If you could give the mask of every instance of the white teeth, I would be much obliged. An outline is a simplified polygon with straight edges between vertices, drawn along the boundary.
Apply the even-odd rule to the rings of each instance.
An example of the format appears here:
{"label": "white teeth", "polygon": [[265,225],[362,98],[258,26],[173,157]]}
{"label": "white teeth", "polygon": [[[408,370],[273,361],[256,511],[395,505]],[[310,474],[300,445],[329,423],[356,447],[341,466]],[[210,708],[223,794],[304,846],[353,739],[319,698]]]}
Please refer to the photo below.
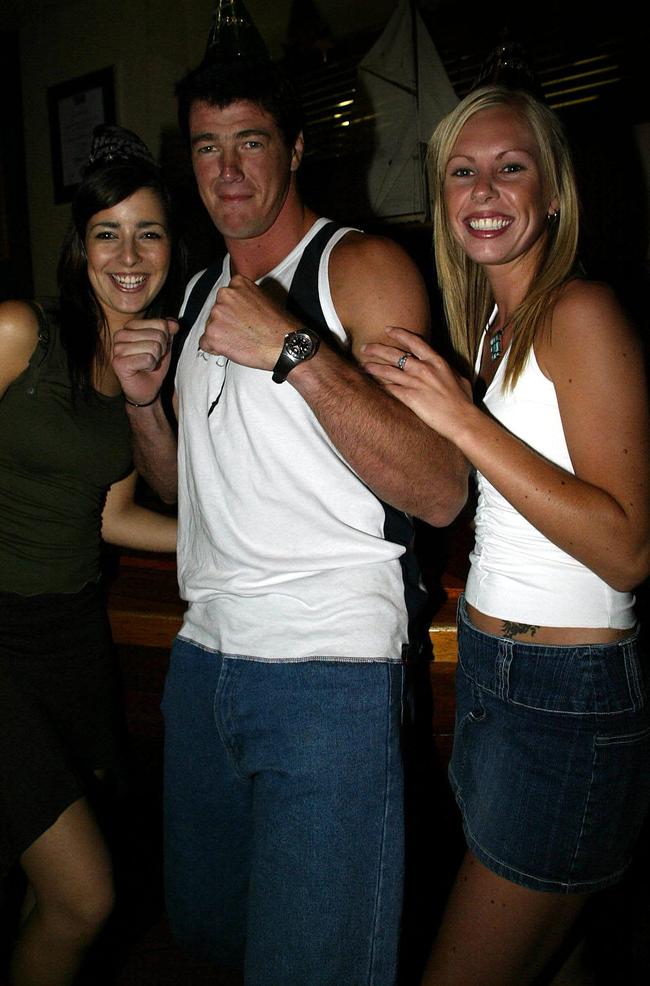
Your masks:
{"label": "white teeth", "polygon": [[134,288],[140,286],[146,279],[147,275],[142,274],[140,275],[124,275],[112,274],[111,277],[116,281],[119,286],[126,288]]}
{"label": "white teeth", "polygon": [[487,231],[499,230],[510,225],[511,221],[510,219],[498,218],[476,218],[469,220],[469,226],[473,229]]}

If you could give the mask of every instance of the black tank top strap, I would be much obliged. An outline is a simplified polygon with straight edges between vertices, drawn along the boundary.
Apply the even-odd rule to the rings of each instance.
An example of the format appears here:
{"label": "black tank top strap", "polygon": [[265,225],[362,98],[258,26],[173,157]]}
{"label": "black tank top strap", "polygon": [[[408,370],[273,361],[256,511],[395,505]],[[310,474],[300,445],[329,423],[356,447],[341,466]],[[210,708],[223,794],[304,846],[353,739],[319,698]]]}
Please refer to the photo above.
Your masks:
{"label": "black tank top strap", "polygon": [[47,347],[51,337],[50,316],[45,311],[41,304],[35,301],[27,301],[27,304],[34,313],[37,319],[39,328],[38,341],[39,345]]}
{"label": "black tank top strap", "polygon": [[179,319],[179,329],[172,341],[172,351],[169,369],[161,389],[161,400],[167,416],[175,429],[176,425],[175,413],[173,409],[173,397],[176,368],[187,338],[196,321],[207,298],[222,272],[223,266],[223,258],[204,270],[195,283],[187,300],[183,314]]}
{"label": "black tank top strap", "polygon": [[29,362],[32,379],[37,379],[40,368],[44,363],[47,357],[53,342],[53,331],[50,324],[50,316],[38,302],[28,300],[26,303],[36,317],[38,324],[38,336],[37,343]]}
{"label": "black tank top strap", "polygon": [[291,313],[322,334],[330,334],[320,302],[318,287],[318,275],[320,262],[323,252],[335,233],[342,228],[341,224],[329,221],[315,234],[306,247],[294,274],[287,299],[286,306]]}

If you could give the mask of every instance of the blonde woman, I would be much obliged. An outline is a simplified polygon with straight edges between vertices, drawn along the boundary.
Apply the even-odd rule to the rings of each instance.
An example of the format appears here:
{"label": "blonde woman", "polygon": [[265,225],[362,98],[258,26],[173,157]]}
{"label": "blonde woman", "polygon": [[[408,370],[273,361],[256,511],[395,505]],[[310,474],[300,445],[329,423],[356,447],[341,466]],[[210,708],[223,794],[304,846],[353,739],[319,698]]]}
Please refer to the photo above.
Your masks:
{"label": "blonde woman", "polygon": [[456,732],[450,770],[468,847],[423,981],[432,986],[525,986],[539,976],[564,939],[590,893],[617,882],[627,865],[650,798],[650,723],[633,592],[649,571],[649,425],[642,347],[610,289],[577,274],[578,202],[569,152],[557,117],[528,94],[490,85],[470,93],[438,127],[430,144],[437,271],[456,353],[475,371],[475,402],[466,383],[420,338],[400,328],[390,330],[395,346],[366,346],[367,369],[432,428],[455,443],[475,468],[479,495],[470,573],[460,605]]}

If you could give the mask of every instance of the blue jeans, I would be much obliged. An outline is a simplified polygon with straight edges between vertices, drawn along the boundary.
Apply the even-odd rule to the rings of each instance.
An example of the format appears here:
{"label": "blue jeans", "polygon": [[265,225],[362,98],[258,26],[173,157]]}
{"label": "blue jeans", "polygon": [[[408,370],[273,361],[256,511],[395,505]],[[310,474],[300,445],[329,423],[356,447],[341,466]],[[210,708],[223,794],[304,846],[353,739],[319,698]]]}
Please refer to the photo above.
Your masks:
{"label": "blue jeans", "polygon": [[173,932],[184,945],[222,965],[244,966],[246,986],[391,986],[395,982],[403,874],[403,782],[399,742],[403,670],[401,664],[311,661],[273,663],[220,655],[179,638],[174,645],[163,700],[165,723],[165,842],[167,909]]}

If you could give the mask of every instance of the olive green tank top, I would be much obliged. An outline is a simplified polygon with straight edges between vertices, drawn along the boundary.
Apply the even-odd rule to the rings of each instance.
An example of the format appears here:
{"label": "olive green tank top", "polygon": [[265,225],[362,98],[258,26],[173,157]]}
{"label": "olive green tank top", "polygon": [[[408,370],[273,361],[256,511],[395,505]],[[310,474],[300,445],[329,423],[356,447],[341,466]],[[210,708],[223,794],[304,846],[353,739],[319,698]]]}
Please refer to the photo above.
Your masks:
{"label": "olive green tank top", "polygon": [[93,391],[88,399],[79,394],[73,399],[66,358],[55,319],[39,315],[40,327],[38,342],[26,370],[12,383],[0,400],[0,591],[25,595],[75,592],[99,577],[101,542],[101,514],[107,488],[131,471],[131,444],[129,427],[122,396],[107,397]]}

